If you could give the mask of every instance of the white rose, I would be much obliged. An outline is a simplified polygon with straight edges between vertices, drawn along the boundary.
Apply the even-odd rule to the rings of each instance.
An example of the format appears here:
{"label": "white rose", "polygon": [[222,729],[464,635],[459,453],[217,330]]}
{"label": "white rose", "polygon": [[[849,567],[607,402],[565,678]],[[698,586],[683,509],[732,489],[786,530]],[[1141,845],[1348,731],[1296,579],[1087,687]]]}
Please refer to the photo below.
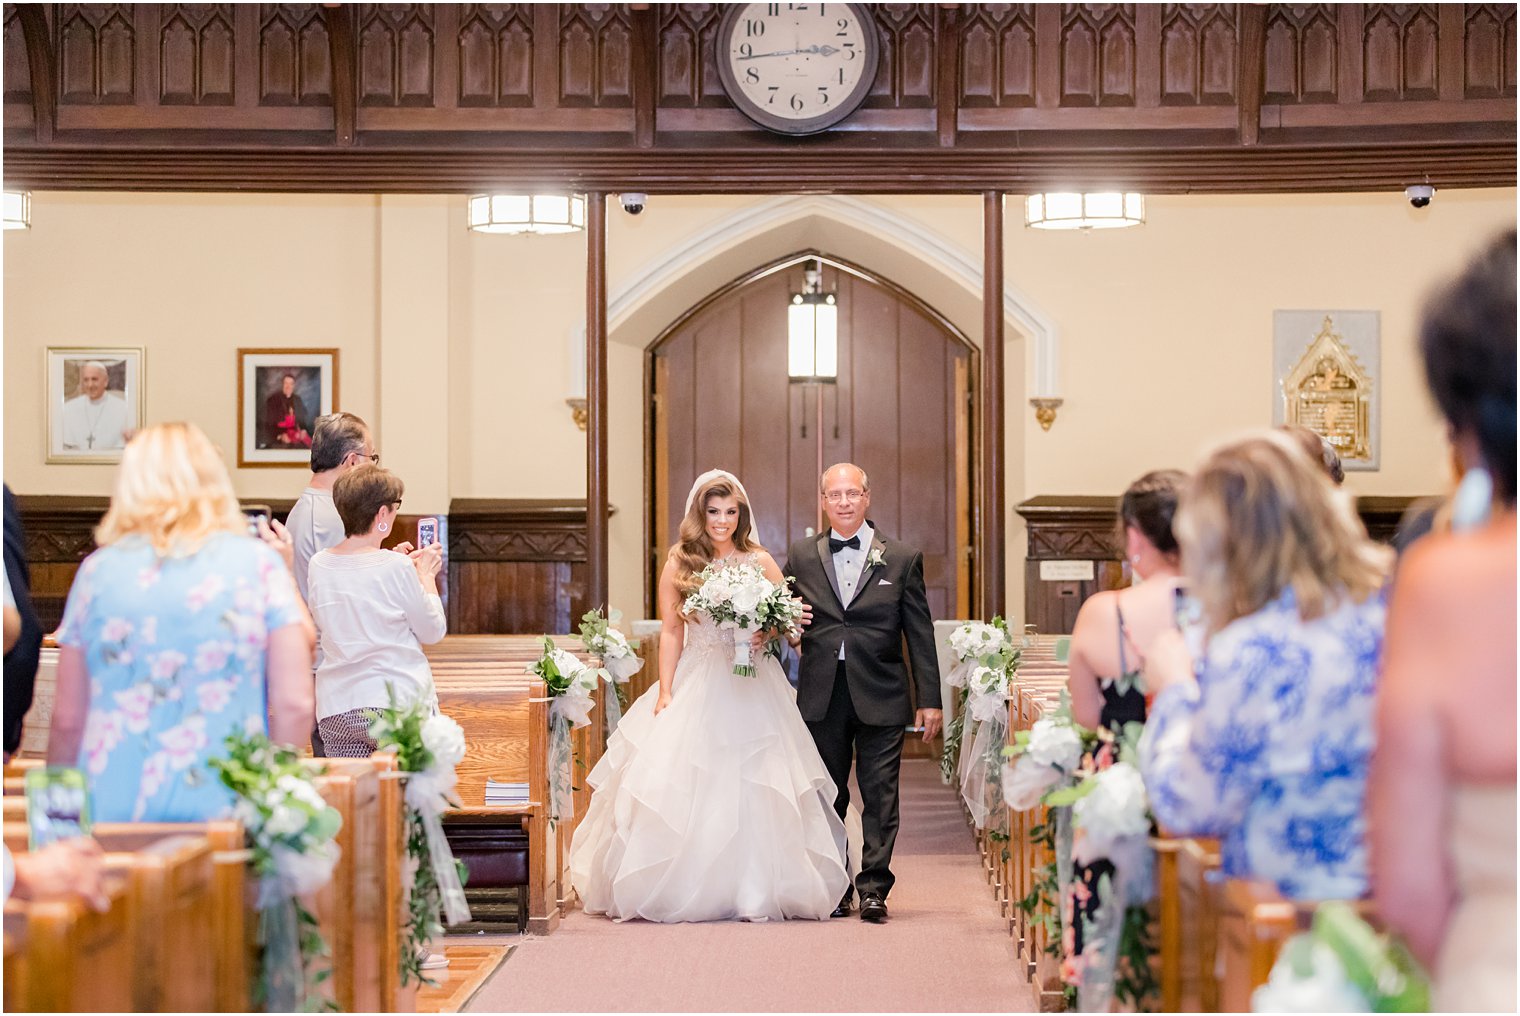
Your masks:
{"label": "white rose", "polygon": [[456,721],[444,714],[438,714],[429,717],[422,725],[421,736],[424,745],[434,758],[434,766],[452,769],[466,754],[466,743],[462,729]]}
{"label": "white rose", "polygon": [[1083,855],[1090,858],[1110,856],[1119,842],[1127,838],[1148,835],[1150,826],[1147,810],[1147,798],[1143,778],[1135,766],[1127,762],[1118,762],[1094,775],[1095,787],[1073,805],[1074,826],[1084,833]]}
{"label": "white rose", "polygon": [[284,837],[296,835],[305,829],[308,819],[306,813],[282,803],[274,808],[264,827],[265,834],[271,837]]}
{"label": "white rose", "polygon": [[1038,765],[1058,768],[1061,772],[1070,773],[1076,770],[1081,758],[1082,744],[1080,735],[1069,725],[1046,718],[1036,721],[1031,729],[1025,755]]}
{"label": "white rose", "polygon": [[1027,754],[1018,758],[1014,764],[1004,764],[1002,771],[1003,796],[1008,806],[1015,810],[1027,810],[1036,806],[1047,791],[1060,780],[1062,774],[1049,766],[1036,763]]}

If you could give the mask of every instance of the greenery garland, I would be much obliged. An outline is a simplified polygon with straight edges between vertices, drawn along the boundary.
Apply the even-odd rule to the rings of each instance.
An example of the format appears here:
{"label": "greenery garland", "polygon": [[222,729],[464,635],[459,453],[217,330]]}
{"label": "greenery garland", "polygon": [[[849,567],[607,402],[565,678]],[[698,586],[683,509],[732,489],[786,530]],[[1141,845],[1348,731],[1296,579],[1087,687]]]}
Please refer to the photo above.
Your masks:
{"label": "greenery garland", "polygon": [[[422,965],[427,957],[429,941],[442,933],[441,910],[441,890],[432,867],[427,830],[420,812],[407,805],[405,812],[407,857],[413,870],[412,884],[407,903],[407,925],[404,933],[399,964],[402,986],[415,982],[436,987],[438,982],[425,975]],[[421,701],[405,708],[397,705],[393,688],[388,687],[390,703],[387,708],[373,710],[369,731],[379,750],[392,750],[396,753],[398,770],[408,773],[422,773],[434,765],[435,757],[423,738],[423,726],[432,714]],[[461,885],[467,880],[467,867],[457,858],[453,860]]]}
{"label": "greenery garland", "polygon": [[225,739],[227,755],[208,760],[223,784],[237,797],[233,815],[242,823],[251,856],[250,867],[260,882],[259,921],[260,964],[253,986],[253,1003],[271,1011],[336,1011],[336,1004],[319,988],[332,977],[331,954],[316,917],[299,898],[328,882],[337,854],[334,840],[341,826],[341,814],[324,802],[310,780],[325,771],[287,747],[273,744],[265,733],[234,732]]}

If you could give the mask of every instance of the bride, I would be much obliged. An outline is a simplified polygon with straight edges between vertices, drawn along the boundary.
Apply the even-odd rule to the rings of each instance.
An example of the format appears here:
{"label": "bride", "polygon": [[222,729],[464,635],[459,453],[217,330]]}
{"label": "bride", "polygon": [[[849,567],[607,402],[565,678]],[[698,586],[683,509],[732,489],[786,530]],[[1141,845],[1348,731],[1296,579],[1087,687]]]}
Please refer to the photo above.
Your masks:
{"label": "bride", "polygon": [[632,704],[588,779],[594,790],[588,813],[574,834],[570,858],[571,879],[588,913],[661,922],[827,918],[848,886],[845,829],[832,807],[836,793],[776,660],[757,652],[754,678],[733,674],[733,635],[703,617],[683,615],[682,605],[708,563],[756,563],[778,584],[783,574],[757,540],[746,490],[733,475],[716,469],[699,477],[688,496],[679,541],[671,550],[659,582],[661,630],[659,683]]}

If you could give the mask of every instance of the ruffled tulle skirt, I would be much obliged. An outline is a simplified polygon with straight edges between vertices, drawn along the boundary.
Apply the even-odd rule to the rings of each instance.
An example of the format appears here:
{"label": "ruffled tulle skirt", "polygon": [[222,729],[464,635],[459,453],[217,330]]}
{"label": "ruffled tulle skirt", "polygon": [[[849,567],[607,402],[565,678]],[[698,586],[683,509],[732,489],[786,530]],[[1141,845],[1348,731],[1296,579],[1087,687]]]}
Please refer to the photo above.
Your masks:
{"label": "ruffled tulle skirt", "polygon": [[587,912],[665,923],[738,919],[754,921],[827,917],[848,887],[845,829],[832,807],[836,793],[778,664],[770,658],[758,662],[755,678],[733,675],[731,656],[717,647],[694,653],[689,645],[678,666],[671,705],[657,717],[653,711],[659,687],[652,687],[629,708],[588,780],[593,789],[591,804],[571,843],[571,878]]}

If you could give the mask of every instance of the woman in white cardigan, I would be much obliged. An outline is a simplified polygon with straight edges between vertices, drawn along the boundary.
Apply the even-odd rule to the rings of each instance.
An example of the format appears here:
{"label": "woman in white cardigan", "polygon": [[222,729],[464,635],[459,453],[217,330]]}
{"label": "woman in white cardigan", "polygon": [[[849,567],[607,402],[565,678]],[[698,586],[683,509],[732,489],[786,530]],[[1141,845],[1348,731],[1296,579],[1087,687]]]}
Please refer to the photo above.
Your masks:
{"label": "woman in white cardigan", "polygon": [[322,656],[316,676],[317,724],[330,757],[368,757],[376,747],[369,735],[370,710],[388,705],[392,688],[398,703],[427,702],[437,709],[430,667],[420,645],[438,642],[446,632],[446,619],[435,580],[443,557],[438,543],[416,550],[404,542],[394,551],[381,549],[399,513],[404,487],[399,477],[375,465],[365,465],[347,473],[334,484],[333,499],[347,536],[341,543],[310,558],[308,574],[309,605],[320,634]]}

